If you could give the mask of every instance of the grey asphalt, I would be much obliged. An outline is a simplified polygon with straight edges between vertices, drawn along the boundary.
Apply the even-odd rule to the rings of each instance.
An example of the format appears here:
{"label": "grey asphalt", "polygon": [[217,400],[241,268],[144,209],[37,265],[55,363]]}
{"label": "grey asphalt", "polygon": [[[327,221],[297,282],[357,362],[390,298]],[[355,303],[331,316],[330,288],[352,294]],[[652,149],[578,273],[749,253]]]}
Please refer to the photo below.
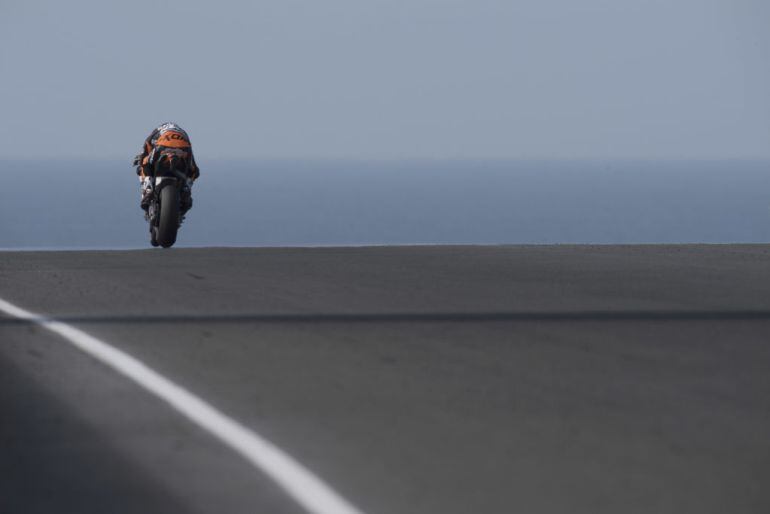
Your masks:
{"label": "grey asphalt", "polygon": [[[770,513],[770,245],[686,246],[458,246],[327,248],[185,249],[103,252],[0,252],[0,297],[32,311],[61,318],[139,358],[285,449],[366,513]],[[287,496],[233,453],[130,382],[39,327],[0,317],[0,513],[302,512]]]}

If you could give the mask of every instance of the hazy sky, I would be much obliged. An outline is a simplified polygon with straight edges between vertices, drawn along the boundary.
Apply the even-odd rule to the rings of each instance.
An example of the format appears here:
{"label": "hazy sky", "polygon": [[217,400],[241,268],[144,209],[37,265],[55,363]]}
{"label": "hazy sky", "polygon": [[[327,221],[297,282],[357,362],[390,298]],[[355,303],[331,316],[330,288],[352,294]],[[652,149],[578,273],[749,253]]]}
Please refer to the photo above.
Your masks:
{"label": "hazy sky", "polygon": [[71,0],[0,0],[0,158],[35,157],[131,158],[148,131],[158,122],[175,119],[190,131],[199,160],[222,157],[483,158],[534,157],[557,158],[743,158],[770,157],[770,2],[763,0],[222,0],[135,0],[123,2]]}

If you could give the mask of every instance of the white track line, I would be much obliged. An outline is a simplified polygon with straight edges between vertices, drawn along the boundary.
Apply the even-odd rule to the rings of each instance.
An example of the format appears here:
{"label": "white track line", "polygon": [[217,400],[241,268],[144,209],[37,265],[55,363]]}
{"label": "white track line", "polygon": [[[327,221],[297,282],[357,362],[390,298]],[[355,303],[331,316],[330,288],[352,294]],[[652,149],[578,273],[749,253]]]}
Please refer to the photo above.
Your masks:
{"label": "white track line", "polygon": [[256,433],[221,412],[197,396],[171,381],[130,355],[68,324],[27,311],[0,298],[0,310],[13,317],[32,322],[66,339],[76,347],[132,380],[144,389],[163,400],[179,413],[223,442],[273,480],[292,498],[308,512],[314,514],[363,514],[311,472],[286,453]]}

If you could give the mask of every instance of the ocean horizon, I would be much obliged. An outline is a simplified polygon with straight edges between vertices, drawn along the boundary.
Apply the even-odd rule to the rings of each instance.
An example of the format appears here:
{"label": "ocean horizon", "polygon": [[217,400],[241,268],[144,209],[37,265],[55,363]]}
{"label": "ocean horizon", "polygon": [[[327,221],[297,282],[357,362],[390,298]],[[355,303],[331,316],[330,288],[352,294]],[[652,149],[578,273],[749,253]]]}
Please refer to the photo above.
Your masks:
{"label": "ocean horizon", "polygon": [[[194,205],[180,231],[177,246],[338,246],[448,244],[563,244],[762,243],[770,241],[770,161],[389,161],[287,160],[201,161],[202,176],[193,189]],[[0,193],[0,249],[56,250],[149,248],[147,225],[138,206],[138,180],[128,160],[0,161],[6,182]]]}

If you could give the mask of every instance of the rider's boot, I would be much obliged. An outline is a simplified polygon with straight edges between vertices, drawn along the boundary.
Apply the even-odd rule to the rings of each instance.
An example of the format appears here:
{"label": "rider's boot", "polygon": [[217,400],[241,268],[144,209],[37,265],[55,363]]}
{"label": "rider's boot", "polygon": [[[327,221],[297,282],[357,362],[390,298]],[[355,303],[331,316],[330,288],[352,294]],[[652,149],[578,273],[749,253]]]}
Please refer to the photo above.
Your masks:
{"label": "rider's boot", "polygon": [[141,192],[141,197],[140,206],[143,210],[147,211],[149,207],[150,202],[152,193],[152,185],[150,177],[145,177],[141,180],[141,184],[140,188]]}
{"label": "rider's boot", "polygon": [[186,214],[188,213],[192,206],[192,198],[190,193],[188,189],[187,195],[183,193],[181,197],[180,208],[180,216],[179,220],[180,226],[184,222],[186,218]]}
{"label": "rider's boot", "polygon": [[193,204],[193,201],[191,193],[191,182],[188,181],[181,189],[181,215],[183,216],[189,211]]}

